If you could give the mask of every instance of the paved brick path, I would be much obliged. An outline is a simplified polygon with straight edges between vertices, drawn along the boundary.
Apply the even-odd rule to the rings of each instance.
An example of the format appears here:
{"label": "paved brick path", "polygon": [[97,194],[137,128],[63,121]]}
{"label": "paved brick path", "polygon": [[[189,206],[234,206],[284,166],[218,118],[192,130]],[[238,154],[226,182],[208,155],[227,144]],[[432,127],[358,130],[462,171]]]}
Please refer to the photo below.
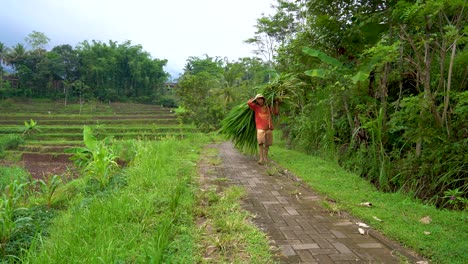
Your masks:
{"label": "paved brick path", "polygon": [[332,216],[321,206],[321,198],[310,189],[300,186],[288,177],[268,174],[272,167],[256,165],[256,159],[241,154],[233,148],[231,143],[226,142],[212,146],[219,149],[219,157],[222,161],[220,165],[212,166],[216,172],[214,177],[221,177],[230,179],[229,183],[246,187],[247,197],[243,202],[243,207],[257,216],[254,220],[259,227],[266,232],[276,246],[280,249],[279,260],[283,263],[402,263],[401,255],[405,257],[410,263],[416,263],[417,258],[394,243],[372,231],[368,234],[361,235],[355,222],[336,215]]}

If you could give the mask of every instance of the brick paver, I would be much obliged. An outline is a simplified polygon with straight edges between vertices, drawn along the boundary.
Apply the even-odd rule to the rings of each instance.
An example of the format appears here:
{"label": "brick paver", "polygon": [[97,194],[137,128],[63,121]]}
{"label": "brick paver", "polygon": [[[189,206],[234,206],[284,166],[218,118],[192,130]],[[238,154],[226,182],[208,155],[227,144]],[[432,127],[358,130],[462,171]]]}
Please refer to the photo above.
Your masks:
{"label": "brick paver", "polygon": [[217,177],[230,179],[228,183],[243,186],[247,192],[247,198],[243,200],[243,207],[256,216],[254,220],[257,226],[263,230],[280,250],[279,261],[283,263],[402,263],[401,255],[405,257],[409,263],[416,263],[419,259],[415,255],[399,246],[395,247],[395,243],[383,237],[369,234],[359,235],[358,227],[353,221],[334,215],[330,215],[321,205],[321,199],[318,194],[285,176],[270,175],[269,166],[261,166],[256,164],[256,160],[252,157],[240,154],[229,141],[211,146],[219,149],[219,157],[222,162],[218,165],[212,165]]}

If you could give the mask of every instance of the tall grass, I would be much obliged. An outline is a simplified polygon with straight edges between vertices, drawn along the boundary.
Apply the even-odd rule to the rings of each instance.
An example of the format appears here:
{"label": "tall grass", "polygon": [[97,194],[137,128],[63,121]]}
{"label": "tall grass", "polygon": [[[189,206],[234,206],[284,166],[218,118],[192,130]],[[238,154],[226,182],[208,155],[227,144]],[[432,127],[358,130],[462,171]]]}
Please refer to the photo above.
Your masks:
{"label": "tall grass", "polygon": [[334,120],[335,116],[333,103],[331,99],[329,87],[317,90],[313,98],[308,99],[310,102],[302,107],[300,112],[294,116],[291,121],[291,125],[288,124],[289,136],[293,147],[301,151],[311,154],[318,155],[325,158],[335,160],[337,157],[335,132],[338,121]]}
{"label": "tall grass", "polygon": [[0,135],[0,158],[3,158],[5,155],[5,150],[14,149],[24,142],[24,138],[21,135],[17,134],[8,134],[6,135]]}
{"label": "tall grass", "polygon": [[20,215],[29,209],[22,207],[26,196],[27,189],[29,184],[27,182],[23,182],[15,180],[8,184],[2,192],[2,196],[0,198],[0,252],[5,255],[7,242],[15,235],[21,231],[22,227],[23,227],[33,221],[28,215],[23,217],[18,215]]}
{"label": "tall grass", "polygon": [[29,248],[34,237],[47,232],[47,228],[53,215],[55,214],[54,209],[49,206],[43,206],[43,201],[47,200],[51,206],[52,196],[54,193],[53,186],[49,184],[49,193],[38,192],[39,188],[31,178],[25,169],[18,167],[0,167],[0,262],[5,263],[10,263],[17,262],[18,258],[25,249]]}
{"label": "tall grass", "polygon": [[105,194],[97,195],[83,199],[81,195],[76,197],[72,207],[56,219],[50,231],[50,237],[44,240],[34,249],[29,250],[22,261],[30,263],[175,263],[194,263],[197,255],[193,248],[193,234],[194,230],[191,211],[194,205],[192,178],[195,172],[195,162],[200,144],[207,138],[198,136],[181,141],[172,139],[156,142],[142,141],[138,143],[134,164],[124,172],[127,183],[126,187],[109,191]]}
{"label": "tall grass", "polygon": [[379,187],[382,191],[390,191],[390,188],[388,174],[388,166],[389,160],[385,152],[385,149],[383,139],[384,128],[383,127],[384,120],[383,119],[383,111],[381,107],[375,120],[372,120],[363,126],[370,132],[371,137],[370,144],[368,152],[367,162],[373,162],[372,168],[377,172],[373,173],[370,173],[368,178],[372,182],[376,182]]}
{"label": "tall grass", "polygon": [[26,182],[28,181],[30,177],[25,169],[22,168],[17,166],[6,167],[0,166],[0,188],[1,190],[5,189],[6,186],[12,182],[12,181],[17,180],[21,182]]}

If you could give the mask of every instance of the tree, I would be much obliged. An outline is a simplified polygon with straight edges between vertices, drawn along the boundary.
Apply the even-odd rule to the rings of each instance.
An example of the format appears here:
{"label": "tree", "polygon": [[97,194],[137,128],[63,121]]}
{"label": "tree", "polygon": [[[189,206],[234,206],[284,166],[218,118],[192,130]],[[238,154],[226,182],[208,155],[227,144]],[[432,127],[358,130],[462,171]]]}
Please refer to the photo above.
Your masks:
{"label": "tree", "polygon": [[26,44],[27,42],[30,46],[32,50],[41,50],[41,52],[45,50],[46,45],[48,44],[50,40],[44,33],[36,31],[31,32],[33,33],[27,34],[29,35],[25,38]]}
{"label": "tree", "polygon": [[162,90],[163,85],[169,76],[164,70],[167,60],[153,59],[148,52],[144,51],[141,45],[131,45],[130,40],[120,44],[114,41],[110,41],[107,43],[96,41],[91,42],[85,41],[78,45],[77,50],[81,65],[80,68],[80,74],[84,83],[93,88],[95,96],[101,100],[120,100],[122,101],[128,98],[134,98],[143,102],[147,102],[157,101],[157,96]]}
{"label": "tree", "polygon": [[192,56],[187,59],[187,62],[184,68],[184,74],[196,75],[202,72],[207,72],[210,76],[218,78],[222,75],[223,71],[222,64],[223,66],[223,60],[218,57],[211,57],[204,53],[204,57],[200,57]]}
{"label": "tree", "polygon": [[219,84],[218,79],[211,75],[210,73],[203,71],[196,74],[185,73],[179,80],[176,90],[177,94],[181,100],[180,105],[188,111],[187,121],[193,123],[203,131],[212,131],[219,128],[219,123],[226,111],[222,106],[222,105],[216,97],[216,91],[219,90]]}
{"label": "tree", "polygon": [[78,54],[71,45],[66,44],[64,45],[55,46],[50,52],[57,54],[60,59],[58,63],[62,64],[64,68],[64,73],[61,77],[63,80],[72,81],[79,79],[79,67],[80,67]]}

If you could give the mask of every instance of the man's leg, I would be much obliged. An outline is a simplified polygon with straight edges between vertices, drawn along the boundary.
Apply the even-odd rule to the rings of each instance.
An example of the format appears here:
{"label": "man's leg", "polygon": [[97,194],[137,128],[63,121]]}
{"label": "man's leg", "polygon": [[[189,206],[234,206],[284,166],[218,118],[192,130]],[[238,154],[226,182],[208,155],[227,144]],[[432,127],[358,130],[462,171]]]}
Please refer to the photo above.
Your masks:
{"label": "man's leg", "polygon": [[258,164],[263,164],[265,161],[265,155],[264,157],[265,152],[264,149],[266,145],[265,142],[265,130],[257,130],[257,138],[259,149],[259,159]]}
{"label": "man's leg", "polygon": [[269,146],[271,146],[273,141],[273,137],[272,130],[267,130],[265,133],[265,137],[264,152],[263,156],[265,164],[267,161],[268,163],[268,156]]}
{"label": "man's leg", "polygon": [[264,152],[265,154],[264,149],[265,149],[264,144],[259,144],[259,159],[258,164],[263,164],[264,162]]}
{"label": "man's leg", "polygon": [[268,146],[264,146],[263,150],[264,149],[263,159],[266,164],[268,161],[268,154],[269,148]]}

